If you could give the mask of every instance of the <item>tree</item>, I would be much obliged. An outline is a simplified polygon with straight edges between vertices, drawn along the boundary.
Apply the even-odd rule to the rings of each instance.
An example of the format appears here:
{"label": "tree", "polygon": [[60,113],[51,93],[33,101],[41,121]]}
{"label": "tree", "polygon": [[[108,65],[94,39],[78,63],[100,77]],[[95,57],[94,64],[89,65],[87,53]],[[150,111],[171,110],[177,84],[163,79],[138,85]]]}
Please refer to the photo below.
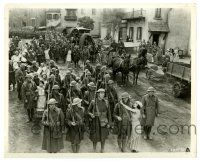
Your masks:
{"label": "tree", "polygon": [[87,16],[83,17],[82,17],[78,19],[78,25],[81,27],[87,28],[93,30],[94,26],[94,20]]}
{"label": "tree", "polygon": [[123,19],[126,14],[124,10],[119,8],[115,8],[117,9],[105,9],[103,13],[103,21],[106,26],[107,26],[108,30],[110,30],[113,32],[113,36],[114,38],[115,29],[116,31],[117,27],[118,29],[121,23],[122,18]]}

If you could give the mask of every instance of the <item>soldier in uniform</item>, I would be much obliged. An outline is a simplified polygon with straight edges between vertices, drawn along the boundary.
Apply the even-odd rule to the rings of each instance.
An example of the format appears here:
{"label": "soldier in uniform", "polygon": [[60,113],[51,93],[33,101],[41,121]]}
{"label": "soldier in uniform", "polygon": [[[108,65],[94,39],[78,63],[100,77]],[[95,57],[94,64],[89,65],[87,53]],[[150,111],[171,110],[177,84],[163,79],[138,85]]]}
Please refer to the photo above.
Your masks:
{"label": "soldier in uniform", "polygon": [[151,132],[152,126],[154,125],[155,117],[159,116],[159,105],[158,98],[155,94],[155,89],[153,87],[149,87],[147,91],[148,92],[144,97],[143,95],[142,101],[143,107],[141,111],[141,112],[143,119],[142,124],[144,127],[144,131],[145,133],[144,138],[145,140],[148,139],[152,140],[152,138],[150,134]]}
{"label": "soldier in uniform", "polygon": [[113,113],[114,115],[114,110],[115,106],[118,102],[118,95],[116,90],[113,85],[114,84],[113,80],[109,80],[108,83],[107,89],[106,93],[107,91],[107,96],[111,112],[111,117],[113,122],[114,121],[114,117]]}
{"label": "soldier in uniform", "polygon": [[74,153],[78,153],[79,152],[81,140],[83,140],[84,134],[84,109],[81,105],[81,102],[82,100],[78,98],[74,98],[73,100],[72,107],[67,109],[66,116],[66,122],[68,129],[68,131],[66,135],[66,140],[70,141],[71,143],[72,150]]}
{"label": "soldier in uniform", "polygon": [[72,81],[70,84],[70,88],[68,90],[66,94],[66,101],[67,105],[71,104],[69,103],[72,102],[73,99],[79,97],[77,98],[82,98],[82,95],[80,90],[78,89],[77,89],[76,85],[76,81]]}
{"label": "soldier in uniform", "polygon": [[26,74],[25,65],[23,64],[21,64],[19,70],[18,68],[15,72],[15,77],[17,85],[18,99],[21,100],[22,99],[21,90],[22,85],[25,79]]}
{"label": "soldier in uniform", "polygon": [[94,82],[95,81],[94,78],[93,79],[91,75],[93,75],[88,71],[86,74],[86,78],[85,76],[82,82],[82,84],[81,91],[83,95],[84,93],[88,88],[88,86],[87,86],[90,82]]}
{"label": "soldier in uniform", "polygon": [[52,88],[54,85],[58,85],[58,82],[56,82],[55,77],[55,75],[51,74],[49,79],[47,83],[46,84],[45,88],[47,99],[48,97],[48,95],[51,94],[52,90]]}
{"label": "soldier in uniform", "polygon": [[32,81],[32,76],[29,74],[27,74],[26,77],[26,79],[22,86],[22,96],[24,103],[24,107],[27,111],[28,117],[29,120],[27,121],[30,122],[33,120],[34,113],[34,110],[37,106],[37,94],[36,92],[37,88],[36,84]]}
{"label": "soldier in uniform", "polygon": [[132,129],[131,122],[131,115],[130,111],[129,111],[122,105],[124,104],[130,107],[132,107],[132,105],[130,101],[129,94],[127,92],[123,92],[121,96],[121,100],[120,102],[116,104],[116,106],[114,110],[114,116],[116,120],[116,122],[118,129],[118,138],[117,140],[119,148],[122,152],[126,152],[125,151],[127,144],[128,139],[130,139],[131,133],[131,127]]}
{"label": "soldier in uniform", "polygon": [[90,139],[93,143],[93,149],[96,153],[96,147],[98,142],[102,143],[101,144],[101,153],[105,152],[104,151],[105,142],[109,134],[109,130],[111,122],[111,115],[109,105],[107,101],[104,97],[105,95],[105,90],[103,89],[99,89],[97,92],[97,98],[91,101],[88,111],[88,115],[89,114],[91,119],[90,128]]}
{"label": "soldier in uniform", "polygon": [[93,68],[90,64],[90,61],[88,59],[85,64],[86,64],[85,67],[85,69],[88,69],[93,76],[94,72]]}
{"label": "soldier in uniform", "polygon": [[60,92],[59,94],[60,87],[58,85],[54,85],[52,88],[52,93],[51,93],[49,98],[54,98],[57,102],[57,107],[61,109],[65,115],[66,109],[66,105],[64,97]]}
{"label": "soldier in uniform", "polygon": [[92,100],[94,100],[96,87],[94,83],[95,82],[91,82],[86,86],[88,86],[88,90],[86,91],[85,92],[83,96],[83,102],[82,102],[85,109],[85,123],[87,128],[89,128],[89,119],[88,115],[87,111],[88,113],[88,108]]}

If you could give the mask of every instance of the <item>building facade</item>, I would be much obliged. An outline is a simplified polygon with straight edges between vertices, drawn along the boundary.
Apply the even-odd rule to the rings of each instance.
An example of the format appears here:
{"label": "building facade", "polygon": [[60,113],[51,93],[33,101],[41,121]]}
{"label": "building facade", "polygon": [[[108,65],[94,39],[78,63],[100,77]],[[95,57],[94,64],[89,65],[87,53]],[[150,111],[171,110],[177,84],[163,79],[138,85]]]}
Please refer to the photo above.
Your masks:
{"label": "building facade", "polygon": [[12,29],[21,29],[23,27],[31,26],[33,27],[46,26],[46,20],[45,13],[45,9],[11,9],[9,12],[9,28]]}
{"label": "building facade", "polygon": [[189,50],[190,37],[191,27],[191,19],[190,10],[186,9],[174,8],[149,8],[151,9],[145,8],[147,9],[134,9],[130,12],[127,12],[127,15],[122,20],[119,32],[119,38],[121,38],[125,41],[131,41],[133,46],[137,47],[143,39],[153,44],[154,42],[162,48],[164,49],[177,47],[182,50]]}
{"label": "building facade", "polygon": [[80,18],[86,16],[87,16],[93,19],[94,21],[94,29],[89,33],[94,36],[99,36],[101,31],[101,17],[102,9],[96,9],[92,8],[84,9],[76,9],[71,8],[67,9],[56,9],[58,10],[52,9],[47,11],[46,14],[46,18],[47,26],[51,26],[63,28],[68,28],[77,27],[78,25],[78,18]]}

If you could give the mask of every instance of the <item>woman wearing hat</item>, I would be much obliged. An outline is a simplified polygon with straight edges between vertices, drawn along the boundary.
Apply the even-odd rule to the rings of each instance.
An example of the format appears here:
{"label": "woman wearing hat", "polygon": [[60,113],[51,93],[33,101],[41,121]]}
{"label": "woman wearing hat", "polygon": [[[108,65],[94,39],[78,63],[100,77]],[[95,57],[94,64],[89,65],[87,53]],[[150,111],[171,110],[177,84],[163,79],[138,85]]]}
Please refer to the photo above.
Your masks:
{"label": "woman wearing hat", "polygon": [[66,115],[66,122],[68,129],[67,136],[66,134],[66,139],[71,142],[72,151],[75,153],[77,153],[79,152],[81,140],[83,140],[84,132],[84,109],[81,105],[82,100],[78,98],[74,98],[72,105],[72,107],[67,110]]}
{"label": "woman wearing hat", "polygon": [[90,128],[90,139],[93,143],[93,148],[95,152],[96,150],[97,142],[101,142],[101,151],[103,154],[104,150],[105,140],[106,140],[108,135],[109,135],[109,130],[111,121],[111,117],[110,108],[108,104],[107,100],[104,99],[105,94],[105,90],[103,89],[99,89],[97,92],[97,98],[91,101],[88,111],[88,115],[89,114],[91,119]]}
{"label": "woman wearing hat", "polygon": [[47,150],[47,152],[51,153],[55,153],[60,151],[60,150],[64,148],[63,140],[64,124],[64,115],[61,109],[57,108],[56,103],[58,102],[53,98],[48,101],[48,108],[44,111],[42,119],[42,124],[44,125],[43,138],[42,146],[42,150]]}
{"label": "woman wearing hat", "polygon": [[155,96],[155,89],[153,87],[149,87],[147,91],[147,93],[144,97],[143,95],[142,101],[143,107],[141,111],[143,119],[142,124],[144,126],[144,130],[145,134],[144,137],[145,141],[146,139],[150,139],[151,141],[152,137],[150,135],[153,124],[154,126],[155,117],[159,115],[159,105],[158,98],[159,97]]}
{"label": "woman wearing hat", "polygon": [[130,111],[127,110],[124,105],[128,106],[128,107],[132,108],[132,105],[130,101],[130,96],[127,92],[123,92],[121,96],[121,101],[118,103],[117,104],[114,110],[114,116],[116,121],[115,124],[117,125],[118,131],[118,145],[121,151],[125,153],[127,142],[130,138],[131,134],[131,115]]}

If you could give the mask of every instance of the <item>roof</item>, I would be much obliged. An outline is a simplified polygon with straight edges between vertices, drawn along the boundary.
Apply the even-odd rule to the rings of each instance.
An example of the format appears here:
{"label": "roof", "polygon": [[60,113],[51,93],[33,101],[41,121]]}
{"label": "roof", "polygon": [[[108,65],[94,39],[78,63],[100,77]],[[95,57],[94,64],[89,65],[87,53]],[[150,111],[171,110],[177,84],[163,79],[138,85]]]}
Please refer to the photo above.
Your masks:
{"label": "roof", "polygon": [[169,28],[167,24],[168,23],[162,22],[149,22],[148,25],[149,31],[152,32],[169,32]]}

